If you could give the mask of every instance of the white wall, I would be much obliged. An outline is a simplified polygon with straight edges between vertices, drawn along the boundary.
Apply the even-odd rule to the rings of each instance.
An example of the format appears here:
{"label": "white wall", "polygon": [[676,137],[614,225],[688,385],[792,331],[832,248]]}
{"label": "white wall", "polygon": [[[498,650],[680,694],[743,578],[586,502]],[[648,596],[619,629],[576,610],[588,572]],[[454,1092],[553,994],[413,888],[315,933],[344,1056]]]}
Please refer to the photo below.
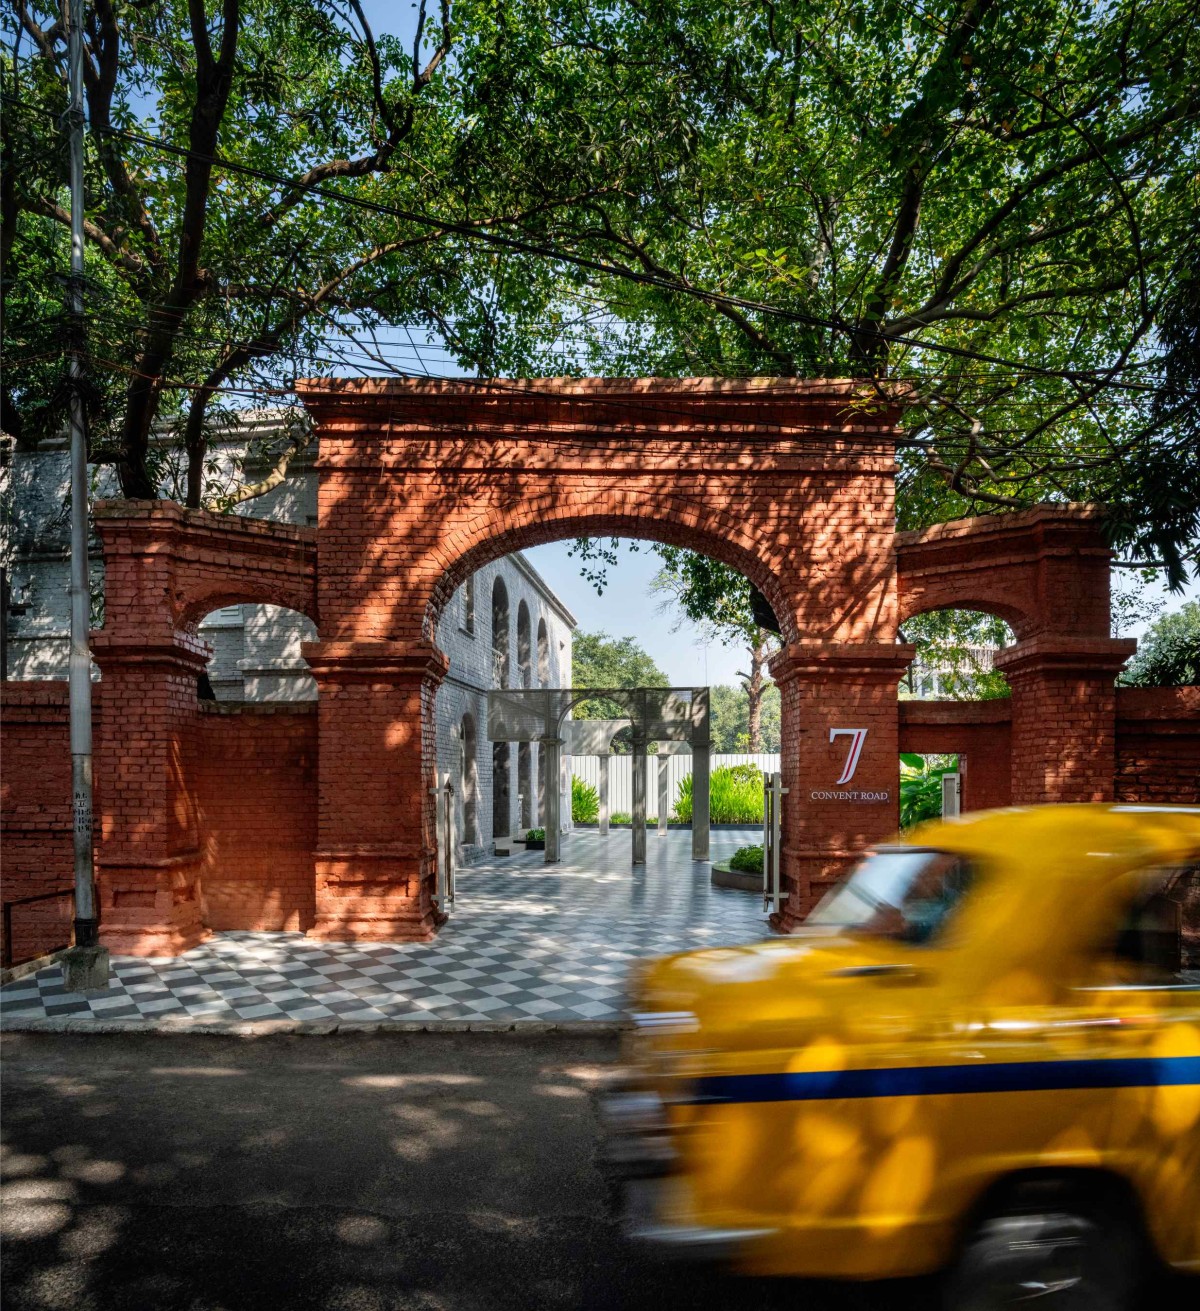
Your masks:
{"label": "white wall", "polygon": [[[618,812],[632,813],[632,755],[610,756],[609,795],[610,814]],[[712,754],[711,768],[751,763],[767,774],[780,769],[780,755],[776,753],[742,754]],[[668,781],[670,801],[673,806],[681,780],[692,771],[692,757],[688,755],[671,755],[669,759]],[[591,786],[599,788],[599,756],[575,756],[572,760],[573,773]],[[649,756],[647,772],[647,815],[658,816],[658,756]]]}

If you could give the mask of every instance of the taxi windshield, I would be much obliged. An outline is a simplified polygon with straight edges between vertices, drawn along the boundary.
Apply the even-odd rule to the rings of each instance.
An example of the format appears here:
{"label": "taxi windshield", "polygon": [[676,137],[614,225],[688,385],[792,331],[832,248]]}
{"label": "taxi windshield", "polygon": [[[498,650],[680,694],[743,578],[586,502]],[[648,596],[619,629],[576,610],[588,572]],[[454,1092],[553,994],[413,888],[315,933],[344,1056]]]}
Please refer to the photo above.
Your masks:
{"label": "taxi windshield", "polygon": [[909,943],[926,943],[936,936],[969,885],[971,869],[958,854],[912,847],[894,847],[872,850],[841,884],[832,889],[808,918],[808,925],[837,927],[856,934],[885,937]]}

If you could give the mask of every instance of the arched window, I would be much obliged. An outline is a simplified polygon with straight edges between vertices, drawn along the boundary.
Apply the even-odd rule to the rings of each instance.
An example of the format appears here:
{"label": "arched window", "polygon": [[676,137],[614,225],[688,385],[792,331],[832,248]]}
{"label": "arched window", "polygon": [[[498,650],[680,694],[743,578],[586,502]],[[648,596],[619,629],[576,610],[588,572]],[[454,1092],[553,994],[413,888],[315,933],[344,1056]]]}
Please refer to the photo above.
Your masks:
{"label": "arched window", "polygon": [[505,688],[510,687],[511,667],[509,625],[510,620],[507,588],[501,578],[495,578],[492,594],[492,634],[493,682],[496,687]]}
{"label": "arched window", "polygon": [[478,790],[477,731],[474,716],[468,713],[462,719],[460,731],[461,761],[461,783],[463,830],[463,841],[467,844],[476,844],[478,840]]}
{"label": "arched window", "polygon": [[538,685],[544,687],[549,685],[551,676],[549,643],[547,627],[544,619],[539,619],[537,634],[537,659]]}
{"label": "arched window", "polygon": [[518,605],[517,626],[517,658],[519,686],[523,688],[530,688],[532,683],[531,634],[529,608],[523,599]]}

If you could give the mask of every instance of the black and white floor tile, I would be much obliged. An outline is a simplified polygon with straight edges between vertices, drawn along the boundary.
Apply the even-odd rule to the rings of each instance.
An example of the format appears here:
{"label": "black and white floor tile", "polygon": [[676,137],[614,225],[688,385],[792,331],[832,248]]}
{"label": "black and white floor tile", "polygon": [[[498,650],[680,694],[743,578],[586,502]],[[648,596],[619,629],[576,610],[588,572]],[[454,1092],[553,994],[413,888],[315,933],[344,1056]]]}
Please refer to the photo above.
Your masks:
{"label": "black and white floor tile", "polygon": [[[564,844],[564,862],[548,868],[539,853],[525,853],[459,871],[455,911],[434,942],[340,944],[311,941],[299,933],[222,932],[178,958],[114,958],[112,984],[103,994],[66,995],[58,967],[50,967],[0,989],[0,1007],[6,1023],[51,1017],[110,1020],[233,1021],[569,1021],[618,1019],[623,1012],[625,981],[631,961],[677,951],[757,940],[769,933],[759,896],[710,886],[709,865],[691,863],[689,833],[648,834],[648,863],[634,872],[630,865],[630,834],[616,830],[603,839],[594,833],[574,833]],[[758,830],[714,832],[714,856],[718,859],[755,838]]]}

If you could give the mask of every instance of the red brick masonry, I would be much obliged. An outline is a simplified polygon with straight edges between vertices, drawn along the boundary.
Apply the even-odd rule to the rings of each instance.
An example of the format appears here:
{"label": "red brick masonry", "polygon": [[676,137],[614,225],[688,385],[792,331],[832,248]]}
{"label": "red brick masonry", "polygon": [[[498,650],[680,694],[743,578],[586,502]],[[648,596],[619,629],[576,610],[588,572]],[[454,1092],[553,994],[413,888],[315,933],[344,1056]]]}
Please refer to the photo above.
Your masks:
{"label": "red brick masonry", "polygon": [[[856,850],[896,829],[899,750],[960,752],[965,762],[964,801],[968,808],[1011,801],[1128,799],[1200,801],[1200,707],[1195,690],[1117,693],[1112,680],[1134,644],[1109,639],[1109,559],[1094,508],[1064,505],[950,523],[921,533],[894,533],[892,435],[898,415],[860,404],[854,383],[642,379],[509,383],[322,383],[301,388],[320,432],[319,528],[312,530],[146,502],[99,504],[95,515],[106,559],[106,625],[92,640],[102,677],[97,700],[97,852],[103,938],[117,950],[176,953],[215,928],[299,928],[334,939],[427,937],[434,933],[434,698],[447,662],[431,641],[443,606],[469,572],[515,549],[583,534],[622,534],[693,547],[740,568],[771,600],[786,642],[772,666],[782,694],[785,929],[799,921]],[[3,717],[5,898],[71,882],[65,685],[5,684]],[[318,706],[232,707],[199,703],[195,685],[208,653],[195,624],[214,607],[240,602],[276,603],[309,615],[321,633],[304,651],[319,686]],[[898,703],[896,687],[913,654],[897,637],[909,615],[947,606],[985,609],[1009,620],[1018,640],[999,659],[1014,688],[1009,703]],[[51,910],[23,917],[30,938],[59,931]]]}

